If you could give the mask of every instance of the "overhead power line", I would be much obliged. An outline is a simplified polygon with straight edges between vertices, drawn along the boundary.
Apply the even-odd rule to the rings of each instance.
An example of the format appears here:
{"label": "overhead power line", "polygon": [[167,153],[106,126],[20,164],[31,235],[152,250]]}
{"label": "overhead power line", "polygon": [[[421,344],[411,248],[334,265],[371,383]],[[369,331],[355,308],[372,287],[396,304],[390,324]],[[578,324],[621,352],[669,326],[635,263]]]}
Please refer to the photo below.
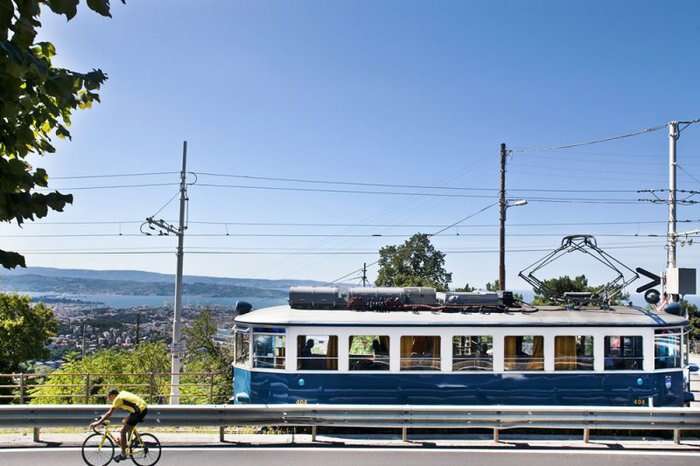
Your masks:
{"label": "overhead power line", "polygon": [[[344,194],[384,195],[401,196],[436,197],[452,198],[497,199],[497,196],[443,193],[430,193],[410,191],[401,192],[399,191],[381,191],[353,190],[318,188],[283,187],[222,184],[198,183],[197,186],[204,187],[242,189],[280,191],[303,192],[316,192]],[[598,198],[559,198],[537,197],[528,197],[528,201],[536,202],[565,203],[632,204],[640,202],[640,199]]]}
{"label": "overhead power line", "polygon": [[151,176],[166,175],[177,174],[180,172],[168,171],[163,171],[159,172],[149,172],[131,173],[109,174],[95,174],[83,175],[61,176],[50,176],[50,180],[59,179],[63,180],[80,179],[87,179],[110,178],[129,177]]}
{"label": "overhead power line", "polygon": [[[286,255],[327,255],[331,256],[350,255],[360,255],[377,254],[377,251],[268,251],[238,250],[229,250],[214,249],[210,250],[186,250],[186,254],[203,255],[271,255],[275,256]],[[149,255],[173,254],[173,251],[153,250],[112,250],[32,250],[22,251],[22,254],[31,255]],[[468,254],[497,253],[498,249],[454,249],[442,251],[447,254]],[[605,249],[635,249],[658,248],[658,242],[648,244],[624,245],[610,245]],[[506,251],[510,253],[549,252],[552,248],[513,248]],[[347,279],[358,272],[354,272],[338,278],[333,283]],[[378,261],[366,265],[368,266],[375,265]]]}
{"label": "overhead power line", "polygon": [[[245,179],[265,181],[286,182],[309,184],[358,186],[391,188],[412,189],[439,190],[466,191],[478,191],[497,192],[497,187],[475,187],[432,185],[379,183],[341,180],[327,180],[303,178],[274,177],[237,174],[232,174],[205,172],[195,172],[197,175],[204,176]],[[573,189],[541,188],[514,188],[508,190],[511,192],[540,192],[563,193],[635,193],[637,190],[609,189]],[[212,184],[201,184],[204,186],[212,186]]]}
{"label": "overhead power line", "polygon": [[[339,227],[346,228],[350,227],[365,228],[442,228],[447,224],[426,223],[422,224],[398,223],[391,224],[373,223],[315,223],[293,222],[256,222],[226,221],[190,221],[189,224],[227,226],[272,226],[295,227]],[[509,228],[516,227],[574,226],[617,225],[665,224],[667,224],[667,220],[627,220],[625,221],[595,222],[570,222],[538,223],[508,223]],[[64,225],[101,225],[142,224],[142,220],[88,220],[84,221],[71,221],[59,222],[47,221],[26,222],[21,226]],[[460,228],[475,228],[496,227],[497,223],[491,224],[475,224],[461,225]],[[700,223],[700,219],[685,219],[676,221],[680,223]]]}
{"label": "overhead power line", "polygon": [[628,133],[613,136],[609,137],[582,142],[555,146],[551,146],[537,147],[537,146],[517,148],[510,151],[514,152],[525,152],[550,151],[566,149],[570,149],[578,147],[598,144],[623,139],[629,138],[661,130],[667,128],[666,124],[655,126],[656,127],[646,128]]}

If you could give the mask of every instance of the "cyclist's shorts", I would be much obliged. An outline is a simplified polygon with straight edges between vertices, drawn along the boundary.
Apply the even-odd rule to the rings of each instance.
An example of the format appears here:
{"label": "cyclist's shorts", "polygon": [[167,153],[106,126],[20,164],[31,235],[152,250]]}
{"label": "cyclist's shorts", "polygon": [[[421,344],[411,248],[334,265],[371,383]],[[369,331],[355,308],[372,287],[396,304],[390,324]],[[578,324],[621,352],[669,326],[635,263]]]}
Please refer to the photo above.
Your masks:
{"label": "cyclist's shorts", "polygon": [[144,411],[131,413],[126,419],[126,424],[133,427],[134,426],[143,421],[147,414],[148,410],[147,408],[143,410]]}

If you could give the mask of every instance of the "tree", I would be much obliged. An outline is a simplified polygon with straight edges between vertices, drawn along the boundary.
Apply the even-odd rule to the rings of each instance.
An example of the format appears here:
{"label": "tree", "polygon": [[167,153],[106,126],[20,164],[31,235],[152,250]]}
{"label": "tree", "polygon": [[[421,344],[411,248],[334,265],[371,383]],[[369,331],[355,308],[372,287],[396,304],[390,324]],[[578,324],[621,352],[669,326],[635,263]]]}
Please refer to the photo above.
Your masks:
{"label": "tree", "polygon": [[465,283],[465,286],[461,288],[456,288],[455,291],[458,292],[472,292],[476,291],[476,288],[471,286],[469,283]]}
{"label": "tree", "polygon": [[375,282],[376,286],[394,286],[398,287],[417,286],[424,286],[433,287],[439,290],[447,290],[453,274],[447,272],[444,267],[445,261],[445,255],[434,247],[431,243],[428,234],[419,233],[414,235],[401,245],[397,246],[385,246],[380,249],[379,269],[378,276]]}
{"label": "tree", "polygon": [[218,344],[215,340],[217,329],[217,324],[211,311],[204,309],[184,332],[187,354],[185,361],[186,370],[182,380],[183,384],[201,382],[202,374],[207,373],[214,388],[210,391],[203,386],[196,386],[192,385],[188,394],[183,394],[183,403],[190,399],[206,399],[211,396],[215,399],[228,399],[232,390],[232,373],[231,366],[233,359],[231,347]]}
{"label": "tree", "polygon": [[[567,292],[595,292],[599,290],[599,287],[589,286],[587,277],[584,275],[576,276],[573,279],[567,275],[543,281],[545,287],[552,291],[552,293],[558,296],[562,296]],[[536,293],[532,304],[538,305],[556,304],[541,294]],[[629,299],[629,294],[623,292],[614,298],[610,304],[618,304]]]}
{"label": "tree", "polygon": [[157,403],[166,399],[169,392],[170,370],[170,361],[168,347],[162,342],[141,343],[131,351],[113,348],[101,350],[82,359],[70,359],[58,369],[49,374],[44,382],[32,390],[32,404],[66,404],[99,403],[105,402],[106,391],[113,387],[132,391],[142,396],[150,403]]}
{"label": "tree", "polygon": [[[56,14],[63,15],[69,20],[76,16],[79,0],[0,0],[0,221],[9,222],[15,220],[19,226],[26,220],[45,217],[49,210],[60,211],[73,200],[72,195],[55,192],[36,192],[48,186],[48,173],[42,168],[33,168],[27,161],[28,156],[55,153],[51,137],[71,138],[68,128],[74,110],[88,108],[100,99],[97,92],[108,77],[99,69],[83,73],[53,66],[52,59],[56,53],[56,47],[51,42],[34,42],[40,25],[39,18],[43,8],[47,7]],[[0,250],[0,265],[9,268],[26,265],[24,257],[18,253]],[[109,0],[86,0],[88,8],[103,16],[111,16]]]}
{"label": "tree", "polygon": [[[573,278],[573,279],[567,275],[556,278],[549,279],[543,281],[545,287],[552,291],[552,293],[558,296],[562,296],[567,292],[581,292],[592,291],[592,288],[588,286],[588,281],[584,274]],[[533,302],[534,305],[555,304],[544,296],[536,292]]]}
{"label": "tree", "polygon": [[[499,279],[496,279],[492,282],[487,282],[486,285],[486,290],[492,292],[500,291],[500,283]],[[524,298],[522,294],[520,293],[513,293],[514,300],[516,301],[523,302]]]}
{"label": "tree", "polygon": [[689,334],[691,339],[700,339],[700,310],[697,305],[690,303],[686,300],[682,300],[681,303],[682,308],[686,311],[689,319],[690,332]]}
{"label": "tree", "polygon": [[[29,297],[11,294],[0,294],[0,373],[12,373],[22,370],[27,370],[29,360],[48,357],[48,351],[46,345],[51,337],[56,333],[58,325],[52,310],[41,304],[32,306]],[[7,387],[0,387],[0,395],[9,395],[12,391]],[[0,385],[10,385],[8,378],[0,378]],[[0,398],[0,402],[10,402],[10,398]]]}
{"label": "tree", "polygon": [[51,309],[41,304],[31,305],[29,297],[12,294],[0,294],[0,373],[14,372],[20,370],[22,363],[34,359],[40,359],[48,356],[47,344],[50,338],[56,334],[58,323]]}

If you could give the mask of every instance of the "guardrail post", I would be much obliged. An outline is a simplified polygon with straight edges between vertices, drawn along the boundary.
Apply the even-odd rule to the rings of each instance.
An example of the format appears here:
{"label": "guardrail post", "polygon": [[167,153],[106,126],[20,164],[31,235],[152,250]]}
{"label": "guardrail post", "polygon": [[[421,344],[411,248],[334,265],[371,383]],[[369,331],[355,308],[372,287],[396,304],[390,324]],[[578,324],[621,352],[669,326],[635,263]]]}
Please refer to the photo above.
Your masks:
{"label": "guardrail post", "polygon": [[583,442],[587,444],[590,442],[590,428],[584,428],[583,431]]}
{"label": "guardrail post", "polygon": [[33,430],[33,442],[37,443],[40,442],[40,428],[38,427],[34,427]]}
{"label": "guardrail post", "polygon": [[317,432],[317,426],[313,425],[315,426],[312,426],[311,435],[311,440],[312,442],[316,442]]}
{"label": "guardrail post", "polygon": [[674,436],[673,436],[675,445],[676,444],[680,444],[681,442],[681,430],[679,429],[674,429]]}
{"label": "guardrail post", "polygon": [[497,443],[500,441],[500,431],[498,428],[494,428],[493,431],[493,440],[496,444]]}
{"label": "guardrail post", "polygon": [[406,427],[402,427],[402,442],[408,442],[408,428]]}
{"label": "guardrail post", "polygon": [[226,427],[224,426],[220,426],[219,429],[219,440],[221,443],[225,442],[225,431]]}
{"label": "guardrail post", "polygon": [[20,386],[19,388],[20,392],[20,403],[23,404],[25,403],[26,393],[26,385],[25,374],[21,372],[19,380]]}

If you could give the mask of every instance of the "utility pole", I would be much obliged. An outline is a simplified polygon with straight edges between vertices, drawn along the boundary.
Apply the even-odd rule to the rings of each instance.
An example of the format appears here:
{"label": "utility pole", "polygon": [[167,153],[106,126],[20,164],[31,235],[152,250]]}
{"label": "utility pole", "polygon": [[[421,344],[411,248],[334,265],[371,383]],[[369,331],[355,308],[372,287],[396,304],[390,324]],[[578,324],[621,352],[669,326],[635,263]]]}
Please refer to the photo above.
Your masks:
{"label": "utility pole", "polygon": [[668,229],[667,268],[673,268],[677,266],[676,246],[677,246],[677,191],[676,187],[677,177],[677,157],[676,152],[677,142],[679,135],[678,121],[672,121],[668,123],[669,135],[669,182],[668,205]]}
{"label": "utility pole", "polygon": [[[158,236],[173,234],[177,236],[177,258],[173,320],[171,352],[171,377],[170,404],[179,404],[180,392],[179,388],[180,374],[182,367],[182,356],[184,352],[182,346],[181,325],[182,303],[182,285],[184,252],[183,250],[184,236],[186,228],[185,221],[185,215],[187,203],[187,174],[186,170],[187,148],[187,141],[183,141],[183,147],[180,189],[179,223],[177,228],[163,220],[149,217],[145,220],[151,230],[159,230]],[[143,232],[149,236],[150,233]]]}
{"label": "utility pole", "polygon": [[[669,183],[668,206],[668,224],[667,247],[667,274],[673,269],[677,267],[677,190],[676,186],[677,178],[677,156],[676,151],[679,134],[679,121],[672,121],[668,123],[669,135]],[[677,295],[669,295],[671,302],[677,302]]]}
{"label": "utility pole", "polygon": [[505,142],[500,144],[500,192],[499,205],[500,209],[499,224],[499,286],[500,290],[506,290],[505,256],[505,227],[507,206],[506,195],[506,168],[507,150]]}
{"label": "utility pole", "polygon": [[362,286],[365,287],[367,286],[367,281],[368,283],[367,276],[367,266],[366,261],[364,264],[363,262],[362,277]]}

